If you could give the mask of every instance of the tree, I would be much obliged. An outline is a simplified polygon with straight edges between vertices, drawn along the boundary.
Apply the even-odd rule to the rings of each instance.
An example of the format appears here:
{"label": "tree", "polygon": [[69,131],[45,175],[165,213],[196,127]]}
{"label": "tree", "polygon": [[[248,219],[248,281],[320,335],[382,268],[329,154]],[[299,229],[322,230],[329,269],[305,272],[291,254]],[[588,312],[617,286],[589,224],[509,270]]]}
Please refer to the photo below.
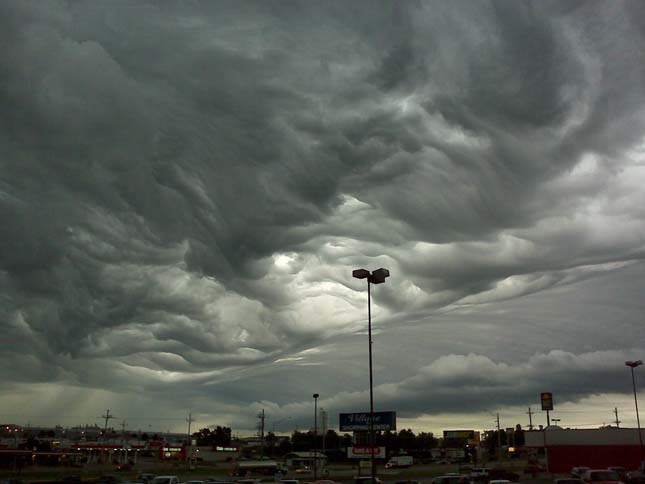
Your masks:
{"label": "tree", "polygon": [[433,433],[422,432],[417,435],[417,448],[421,450],[431,449],[437,447],[438,441],[434,436]]}
{"label": "tree", "polygon": [[221,426],[217,426],[213,433],[214,436],[212,445],[229,446],[231,445],[231,428]]}
{"label": "tree", "polygon": [[214,430],[207,428],[202,428],[192,436],[197,440],[197,444],[201,446],[230,446],[231,442],[231,429],[228,427],[217,426]]}
{"label": "tree", "polygon": [[340,437],[334,430],[330,429],[325,433],[325,449],[338,449],[340,446]]}
{"label": "tree", "polygon": [[525,445],[525,438],[524,431],[519,423],[518,425],[517,423],[514,433],[514,440],[515,446],[520,447]]}

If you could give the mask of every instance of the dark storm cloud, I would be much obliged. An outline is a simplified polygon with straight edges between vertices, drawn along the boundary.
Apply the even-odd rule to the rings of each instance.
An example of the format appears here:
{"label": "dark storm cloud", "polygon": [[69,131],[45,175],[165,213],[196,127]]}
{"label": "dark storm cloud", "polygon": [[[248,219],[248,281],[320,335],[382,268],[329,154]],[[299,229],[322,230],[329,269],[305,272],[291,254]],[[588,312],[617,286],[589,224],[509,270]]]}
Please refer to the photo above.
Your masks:
{"label": "dark storm cloud", "polygon": [[513,298],[591,277],[644,257],[642,166],[645,11],[637,2],[514,3],[473,2],[329,2],[319,5],[296,2],[117,2],[19,2],[0,3],[0,106],[0,294],[5,360],[3,381],[59,382],[124,391],[143,385],[155,391],[170,385],[205,396],[219,385],[253,377],[244,371],[296,355],[328,338],[360,330],[363,302],[348,274],[358,265],[390,267],[395,276],[379,293],[380,309],[401,321],[423,319],[431,311]]}

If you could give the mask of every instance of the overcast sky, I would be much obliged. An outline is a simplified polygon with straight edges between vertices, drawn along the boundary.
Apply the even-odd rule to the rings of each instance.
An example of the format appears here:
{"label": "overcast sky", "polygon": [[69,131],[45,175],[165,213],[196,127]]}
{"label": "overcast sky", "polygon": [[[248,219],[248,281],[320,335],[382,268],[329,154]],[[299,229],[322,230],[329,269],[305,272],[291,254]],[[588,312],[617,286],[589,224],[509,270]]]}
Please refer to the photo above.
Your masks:
{"label": "overcast sky", "polygon": [[645,1],[269,1],[0,1],[0,410],[0,421],[37,424],[94,423],[107,408],[130,428],[184,430],[191,411],[196,426],[231,425],[236,433],[250,433],[262,408],[278,431],[312,426],[314,392],[335,426],[339,412],[368,410],[367,285],[351,277],[352,268],[389,268],[392,277],[373,289],[375,409],[397,411],[400,426],[434,432],[447,428],[490,428],[498,411],[504,427],[528,424],[528,406],[540,424],[539,392],[552,391],[561,425],[596,426],[612,421],[615,406],[624,425],[635,425],[630,374],[623,361],[645,358]]}

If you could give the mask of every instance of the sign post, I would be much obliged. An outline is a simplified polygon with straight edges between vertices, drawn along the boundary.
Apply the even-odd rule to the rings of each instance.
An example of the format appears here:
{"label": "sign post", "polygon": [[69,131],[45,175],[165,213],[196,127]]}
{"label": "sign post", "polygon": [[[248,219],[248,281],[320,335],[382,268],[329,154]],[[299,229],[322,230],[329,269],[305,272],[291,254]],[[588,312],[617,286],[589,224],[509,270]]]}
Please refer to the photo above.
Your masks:
{"label": "sign post", "polygon": [[543,431],[543,439],[545,452],[545,456],[546,466],[547,472],[550,472],[549,463],[547,443],[546,435],[546,431],[550,425],[550,420],[549,411],[553,411],[553,397],[552,393],[548,392],[542,392],[541,395],[541,402],[542,410],[546,411],[547,419],[547,426]]}
{"label": "sign post", "polygon": [[553,411],[553,397],[552,393],[548,392],[542,392],[541,395],[541,401],[542,411],[546,411],[547,419],[547,426],[550,426],[550,416],[549,411]]}

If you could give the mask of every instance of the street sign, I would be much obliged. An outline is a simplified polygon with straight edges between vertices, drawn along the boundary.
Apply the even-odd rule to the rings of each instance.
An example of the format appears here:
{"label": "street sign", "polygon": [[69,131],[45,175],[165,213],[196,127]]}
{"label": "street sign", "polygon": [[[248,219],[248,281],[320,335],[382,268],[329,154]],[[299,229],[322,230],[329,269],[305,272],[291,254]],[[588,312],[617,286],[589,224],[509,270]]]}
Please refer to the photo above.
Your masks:
{"label": "street sign", "polygon": [[[339,427],[340,431],[369,431],[369,426],[370,412],[362,412],[360,413],[343,413],[339,414]],[[374,417],[373,428],[375,431],[388,430],[396,430],[396,412],[374,412]]]}
{"label": "street sign", "polygon": [[541,404],[542,410],[548,411],[552,411],[553,409],[553,397],[552,393],[548,392],[545,392],[541,393]]}
{"label": "street sign", "polygon": [[[370,457],[370,446],[355,446],[353,447],[347,447],[347,457],[354,459],[365,459]],[[374,458],[379,459],[386,459],[386,448],[382,446],[378,447],[373,447],[374,453]]]}

